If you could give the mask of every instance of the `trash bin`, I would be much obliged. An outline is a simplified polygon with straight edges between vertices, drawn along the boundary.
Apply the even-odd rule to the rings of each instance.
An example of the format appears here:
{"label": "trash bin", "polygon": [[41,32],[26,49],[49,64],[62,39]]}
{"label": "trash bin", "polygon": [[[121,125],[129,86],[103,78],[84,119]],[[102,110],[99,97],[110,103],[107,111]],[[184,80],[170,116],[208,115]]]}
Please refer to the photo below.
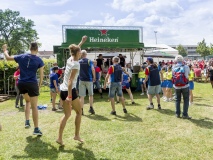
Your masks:
{"label": "trash bin", "polygon": [[138,73],[132,73],[131,87],[133,88],[137,88],[138,82]]}

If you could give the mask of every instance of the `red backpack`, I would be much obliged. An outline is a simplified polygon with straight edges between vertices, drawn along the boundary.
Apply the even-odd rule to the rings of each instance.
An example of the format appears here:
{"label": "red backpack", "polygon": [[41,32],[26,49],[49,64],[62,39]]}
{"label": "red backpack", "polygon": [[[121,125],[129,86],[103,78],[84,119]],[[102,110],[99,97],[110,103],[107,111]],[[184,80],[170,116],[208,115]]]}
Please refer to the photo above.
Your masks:
{"label": "red backpack", "polygon": [[188,84],[188,80],[185,75],[185,69],[184,65],[180,65],[182,66],[175,67],[173,68],[172,77],[172,81],[175,86],[180,87],[184,86]]}

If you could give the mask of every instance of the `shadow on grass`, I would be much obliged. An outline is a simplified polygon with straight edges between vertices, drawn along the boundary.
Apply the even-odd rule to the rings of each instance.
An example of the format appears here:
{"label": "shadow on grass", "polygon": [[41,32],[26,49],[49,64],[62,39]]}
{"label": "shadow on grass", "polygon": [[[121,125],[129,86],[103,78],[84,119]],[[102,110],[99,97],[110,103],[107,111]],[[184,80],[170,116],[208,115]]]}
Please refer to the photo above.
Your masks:
{"label": "shadow on grass", "polygon": [[101,115],[100,115],[94,114],[96,115],[85,115],[83,116],[93,120],[106,121],[111,121],[111,120]]}
{"label": "shadow on grass", "polygon": [[141,106],[141,104],[137,103],[134,104],[130,103],[125,103],[126,106],[130,106],[134,107],[137,106]]}
{"label": "shadow on grass", "polygon": [[25,151],[27,155],[19,156],[20,155],[15,155],[11,158],[16,159],[49,159],[54,160],[58,159],[58,153],[57,148],[56,148],[50,144],[42,141],[40,136],[34,137],[30,136],[26,138],[26,139],[28,143],[24,150]]}
{"label": "shadow on grass", "polygon": [[203,128],[212,129],[213,129],[213,119],[207,118],[203,118],[205,119],[190,119],[189,121],[193,122],[194,123],[198,126]]}
{"label": "shadow on grass", "polygon": [[209,105],[207,104],[198,103],[194,103],[194,105],[200,106],[209,107]]}
{"label": "shadow on grass", "polygon": [[96,159],[94,154],[91,150],[84,148],[83,148],[82,144],[80,144],[76,147],[78,149],[74,150],[65,150],[64,147],[59,147],[59,151],[64,153],[68,153],[73,154],[73,156],[74,160],[97,160],[97,157]]}
{"label": "shadow on grass", "polygon": [[159,113],[168,115],[173,116],[175,115],[175,111],[173,111],[169,109],[160,109],[162,110],[156,109],[158,110],[153,110],[158,112],[159,112]]}
{"label": "shadow on grass", "polygon": [[142,118],[139,117],[131,113],[127,113],[127,114],[124,115],[126,116],[121,116],[117,115],[116,114],[115,119],[123,121],[131,122],[135,121],[136,122],[142,122]]}

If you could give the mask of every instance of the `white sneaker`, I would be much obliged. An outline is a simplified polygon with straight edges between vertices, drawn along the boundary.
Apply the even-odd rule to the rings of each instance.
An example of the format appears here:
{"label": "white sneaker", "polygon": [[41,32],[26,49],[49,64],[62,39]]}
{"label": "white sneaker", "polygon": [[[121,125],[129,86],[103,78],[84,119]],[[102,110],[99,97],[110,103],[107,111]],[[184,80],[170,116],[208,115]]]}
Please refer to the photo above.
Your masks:
{"label": "white sneaker", "polygon": [[140,95],[144,95],[143,91]]}

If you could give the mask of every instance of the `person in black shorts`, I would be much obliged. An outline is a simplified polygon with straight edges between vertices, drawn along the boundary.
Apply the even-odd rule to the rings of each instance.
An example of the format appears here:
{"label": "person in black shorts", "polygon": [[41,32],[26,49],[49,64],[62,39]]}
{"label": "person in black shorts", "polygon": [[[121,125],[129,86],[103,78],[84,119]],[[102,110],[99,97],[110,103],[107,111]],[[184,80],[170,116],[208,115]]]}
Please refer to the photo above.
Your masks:
{"label": "person in black shorts", "polygon": [[[36,42],[32,42],[30,48],[31,54],[27,53],[14,56],[9,56],[8,53],[7,49],[7,45],[3,45],[2,50],[3,48],[4,54],[5,56],[8,61],[14,61],[19,64],[20,72],[20,76],[18,80],[18,88],[20,92],[20,94],[23,94],[23,96],[26,102],[25,113],[26,120],[25,123],[25,128],[29,128],[30,127],[30,123],[29,119],[30,115],[30,105],[32,109],[32,114],[34,125],[34,130],[33,134],[36,135],[42,135],[42,133],[39,128],[38,125],[38,111],[37,106],[39,91],[39,87],[40,89],[43,79],[43,72],[44,64],[41,58],[40,58],[36,55],[38,52],[38,45]],[[36,75],[38,69],[39,69],[40,77],[39,86]]]}
{"label": "person in black shorts", "polygon": [[64,114],[64,115],[61,119],[60,123],[59,134],[57,139],[56,142],[62,146],[64,145],[62,137],[63,137],[63,132],[66,125],[67,121],[71,115],[71,111],[73,107],[76,113],[75,124],[75,133],[74,140],[76,140],[82,142],[84,141],[80,138],[80,128],[82,112],[81,105],[80,101],[77,95],[76,88],[77,78],[79,74],[80,66],[80,65],[78,61],[81,56],[81,50],[80,46],[87,40],[87,36],[83,36],[81,42],[77,45],[73,44],[69,46],[71,56],[67,61],[66,68],[65,70],[63,83],[59,86],[61,91],[60,96],[63,102]]}

